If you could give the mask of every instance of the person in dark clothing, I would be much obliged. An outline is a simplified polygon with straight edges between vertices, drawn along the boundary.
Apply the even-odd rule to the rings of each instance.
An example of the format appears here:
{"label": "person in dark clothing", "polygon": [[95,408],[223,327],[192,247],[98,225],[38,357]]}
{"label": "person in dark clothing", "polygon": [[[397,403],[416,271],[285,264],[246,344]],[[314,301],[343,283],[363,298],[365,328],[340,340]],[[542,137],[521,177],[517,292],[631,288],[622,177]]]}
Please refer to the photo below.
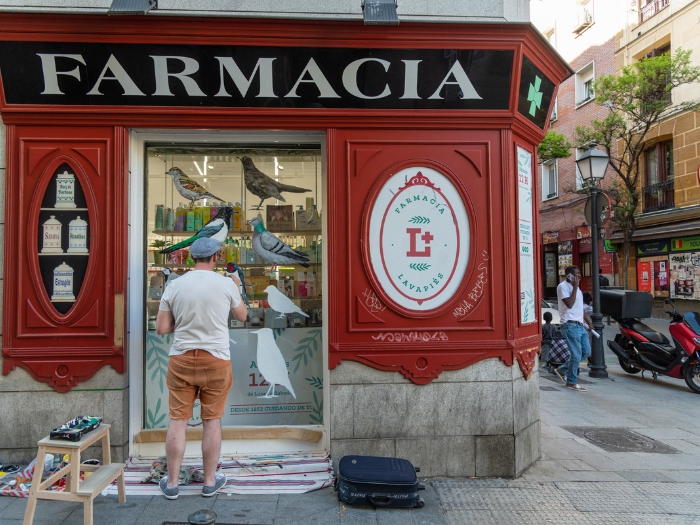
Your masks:
{"label": "person in dark clothing", "polygon": [[602,270],[603,269],[599,269],[599,285],[602,286],[610,286],[610,284],[609,279],[605,276],[603,275]]}
{"label": "person in dark clothing", "polygon": [[542,327],[542,348],[540,363],[546,363],[548,359],[553,337],[557,330],[557,326],[551,324],[552,316],[551,312],[544,312],[543,317],[545,321]]}

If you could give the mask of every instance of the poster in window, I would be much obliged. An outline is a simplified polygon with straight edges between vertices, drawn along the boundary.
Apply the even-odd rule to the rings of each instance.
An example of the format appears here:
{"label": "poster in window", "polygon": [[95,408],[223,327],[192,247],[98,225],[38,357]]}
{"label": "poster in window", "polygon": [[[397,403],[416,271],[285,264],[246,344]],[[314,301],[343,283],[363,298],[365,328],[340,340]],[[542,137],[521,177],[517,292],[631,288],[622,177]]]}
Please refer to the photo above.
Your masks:
{"label": "poster in window", "polygon": [[687,299],[700,299],[700,252],[688,252],[690,253],[674,254],[669,257],[670,261],[670,269],[669,273],[670,285],[670,294],[671,298]]}
{"label": "poster in window", "polygon": [[651,292],[651,263],[647,261],[639,261],[637,264],[637,286],[639,291]]}
{"label": "poster in window", "polygon": [[518,146],[517,151],[518,181],[518,198],[520,279],[521,304],[520,315],[521,323],[527,323],[536,321],[535,310],[534,260],[533,253],[533,221],[532,198],[532,154]]}
{"label": "poster in window", "polygon": [[564,277],[566,267],[573,264],[573,248],[572,241],[565,241],[558,244],[558,257],[559,275]]}

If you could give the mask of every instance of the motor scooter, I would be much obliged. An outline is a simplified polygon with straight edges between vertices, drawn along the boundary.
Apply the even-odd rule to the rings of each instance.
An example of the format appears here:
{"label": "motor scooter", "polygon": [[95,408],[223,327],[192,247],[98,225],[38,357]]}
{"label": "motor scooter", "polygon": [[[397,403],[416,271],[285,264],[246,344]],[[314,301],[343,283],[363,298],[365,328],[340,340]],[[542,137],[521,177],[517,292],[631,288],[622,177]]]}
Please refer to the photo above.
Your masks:
{"label": "motor scooter", "polygon": [[654,330],[636,318],[615,318],[619,325],[620,332],[613,341],[608,341],[608,346],[617,356],[621,366],[625,372],[632,374],[648,371],[656,378],[658,374],[676,378],[683,378],[693,392],[700,393],[700,313],[690,312],[682,315],[677,312],[670,299],[666,299],[665,303],[671,305],[672,311],[665,311],[671,316],[670,332],[673,340],[673,344],[662,334]]}

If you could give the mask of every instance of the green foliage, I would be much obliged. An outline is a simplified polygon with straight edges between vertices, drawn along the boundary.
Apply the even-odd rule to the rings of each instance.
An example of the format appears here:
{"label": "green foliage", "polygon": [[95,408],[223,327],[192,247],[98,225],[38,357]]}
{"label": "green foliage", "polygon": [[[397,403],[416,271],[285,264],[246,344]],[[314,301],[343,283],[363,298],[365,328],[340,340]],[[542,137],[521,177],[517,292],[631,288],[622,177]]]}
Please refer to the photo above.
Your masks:
{"label": "green foliage", "polygon": [[543,140],[538,147],[537,151],[538,157],[539,164],[561,158],[567,158],[571,156],[571,150],[573,147],[565,135],[557,132],[553,129],[550,129],[546,134]]}
{"label": "green foliage", "polygon": [[[614,214],[612,219],[622,231],[625,248],[625,260],[622,266],[623,282],[627,282],[627,272],[630,243],[636,227],[636,217],[641,199],[643,155],[646,144],[645,137],[652,128],[670,115],[698,108],[698,101],[672,103],[671,90],[681,85],[697,83],[700,79],[700,67],[691,66],[691,51],[679,49],[674,53],[641,60],[623,68],[619,75],[602,75],[595,81],[596,104],[610,109],[603,119],[594,119],[589,126],[577,126],[575,144],[579,147],[584,147],[595,141],[610,157],[610,168],[616,175],[615,180],[606,184],[606,190],[613,204]],[[615,144],[618,148],[613,156]]]}

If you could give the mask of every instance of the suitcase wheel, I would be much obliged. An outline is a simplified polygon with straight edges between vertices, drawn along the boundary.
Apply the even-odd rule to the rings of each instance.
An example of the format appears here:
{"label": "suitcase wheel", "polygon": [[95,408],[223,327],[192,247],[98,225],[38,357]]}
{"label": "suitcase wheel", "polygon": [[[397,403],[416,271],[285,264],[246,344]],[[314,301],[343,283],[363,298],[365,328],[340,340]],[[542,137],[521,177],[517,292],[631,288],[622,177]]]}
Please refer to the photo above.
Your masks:
{"label": "suitcase wheel", "polygon": [[416,504],[414,508],[422,508],[425,506],[425,502],[423,498],[418,496]]}

